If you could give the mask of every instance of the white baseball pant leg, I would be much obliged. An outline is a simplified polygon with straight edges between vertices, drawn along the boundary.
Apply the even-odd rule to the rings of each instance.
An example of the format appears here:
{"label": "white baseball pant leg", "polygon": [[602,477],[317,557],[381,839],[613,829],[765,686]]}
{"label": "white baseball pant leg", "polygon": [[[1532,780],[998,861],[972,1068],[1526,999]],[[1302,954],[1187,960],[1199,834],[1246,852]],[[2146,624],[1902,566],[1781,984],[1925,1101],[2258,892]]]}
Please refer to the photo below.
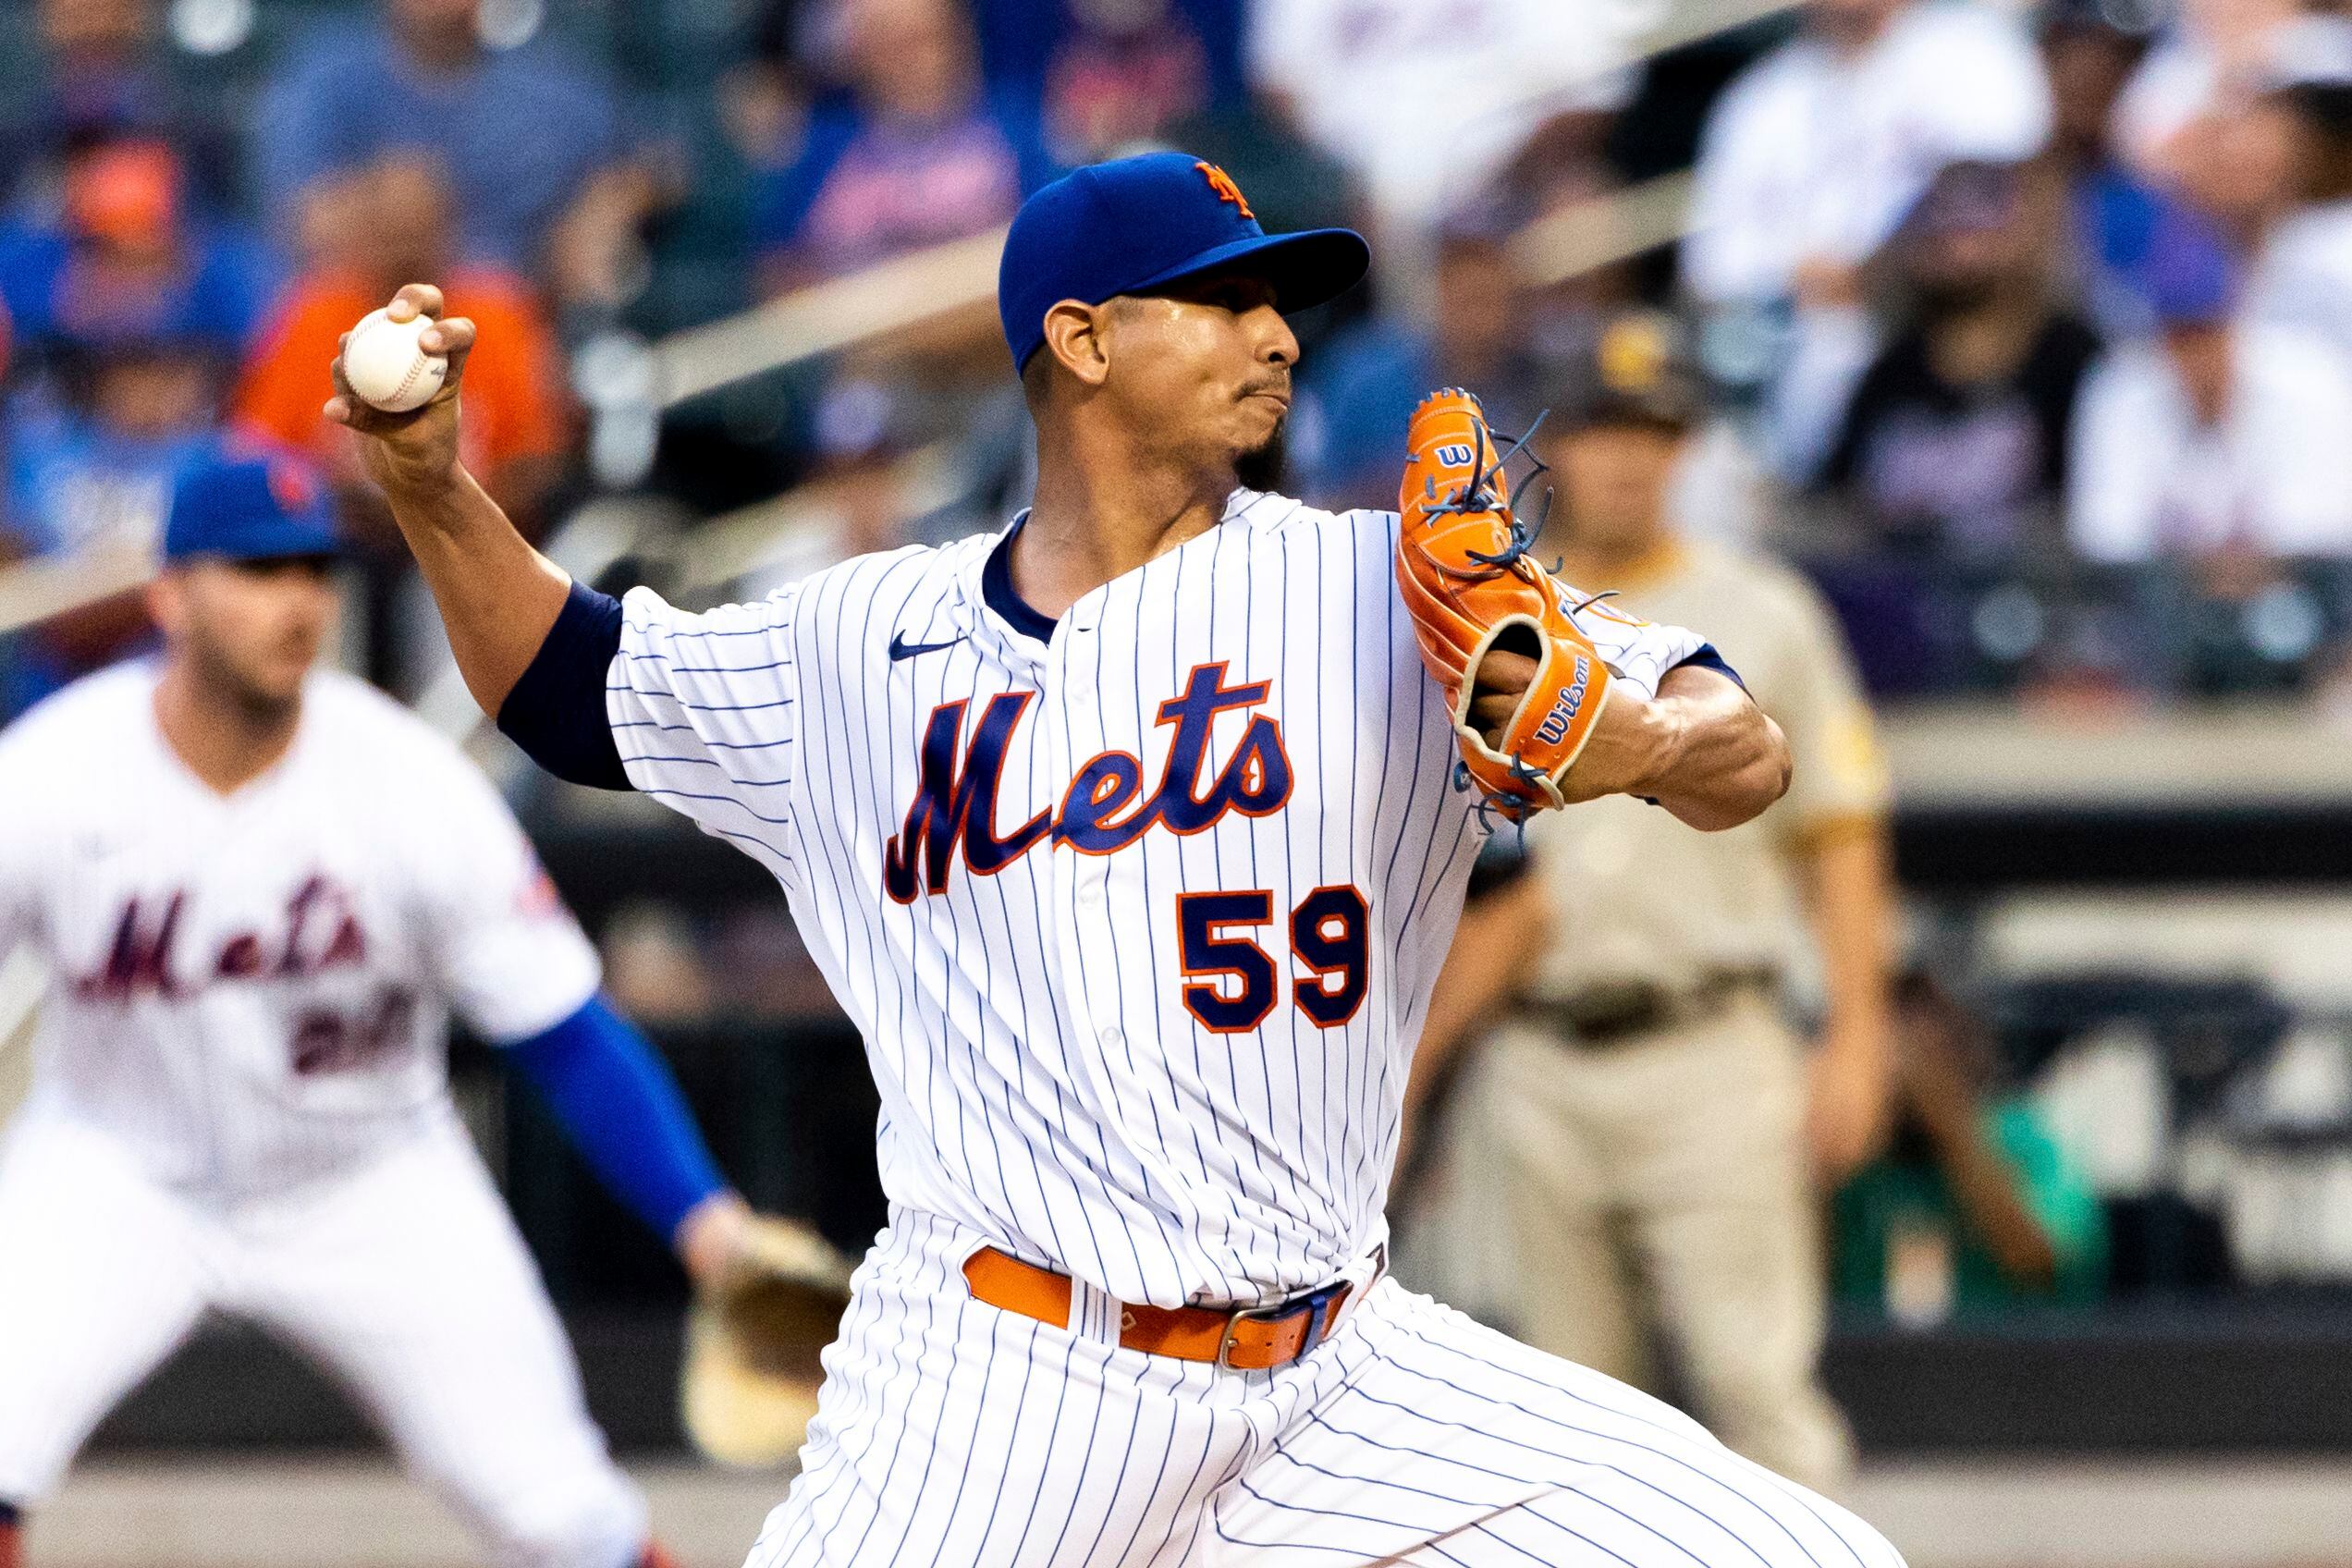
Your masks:
{"label": "white baseball pant leg", "polygon": [[826,1353],[827,1378],[797,1480],[753,1547],[747,1568],[871,1568],[913,1562],[949,1568],[1219,1568],[1392,1562],[1468,1568],[1562,1564],[1606,1568],[1901,1568],[1893,1549],[1846,1511],[1733,1454],[1681,1413],[1611,1379],[1523,1346],[1384,1280],[1317,1352],[1278,1372],[1242,1374],[1118,1348],[1115,1305],[1079,1286],[1070,1328],[1047,1326],[974,1301],[959,1268],[981,1239],[939,1218],[900,1210],[859,1274],[841,1341]]}
{"label": "white baseball pant leg", "polygon": [[35,1109],[21,1114],[0,1145],[0,1501],[27,1509],[50,1496],[92,1430],[116,1403],[170,1355],[200,1319],[214,1287],[202,1218],[140,1171],[129,1153],[106,1135]]}
{"label": "white baseball pant leg", "polygon": [[1422,1568],[1525,1568],[1534,1562],[1595,1568],[1902,1568],[1902,1558],[1876,1531],[1841,1506],[1731,1452],[1680,1411],[1600,1374],[1523,1345],[1390,1280],[1342,1327],[1329,1351],[1346,1369],[1341,1385],[1286,1427],[1215,1501],[1219,1550],[1204,1562],[1305,1568],[1305,1563],[1393,1562]]}
{"label": "white baseball pant leg", "polygon": [[512,1220],[475,1153],[455,1125],[290,1203],[239,1215],[239,1232],[244,1264],[237,1310],[303,1349],[340,1379],[379,1424],[410,1471],[435,1489],[491,1544],[501,1568],[624,1568],[638,1562],[648,1537],[644,1499],[611,1461],[603,1437],[587,1414],[570,1347]]}

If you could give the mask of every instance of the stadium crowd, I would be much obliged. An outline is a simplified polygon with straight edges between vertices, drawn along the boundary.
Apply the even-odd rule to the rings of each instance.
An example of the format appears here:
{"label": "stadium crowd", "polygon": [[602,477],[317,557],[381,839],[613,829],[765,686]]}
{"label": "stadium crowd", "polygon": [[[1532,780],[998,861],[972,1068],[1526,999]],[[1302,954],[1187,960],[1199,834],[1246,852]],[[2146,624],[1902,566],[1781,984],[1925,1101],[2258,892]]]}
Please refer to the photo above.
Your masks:
{"label": "stadium crowd", "polygon": [[[466,381],[470,466],[527,529],[553,531],[592,496],[620,492],[670,503],[689,539],[710,520],[792,490],[801,527],[729,558],[728,590],[755,594],[848,553],[1000,526],[1028,490],[1023,406],[989,313],[962,314],[681,403],[633,446],[606,419],[625,349],[937,243],[987,233],[1059,168],[1146,145],[1181,146],[1227,168],[1268,230],[1347,222],[1375,238],[1373,283],[1298,323],[1305,348],[1283,485],[1325,505],[1386,505],[1408,409],[1433,386],[1467,385],[1513,431],[1550,408],[1566,525],[1662,484],[1656,536],[1777,555],[1798,568],[1842,623],[1867,691],[1882,700],[1980,692],[2103,704],[2336,690],[2352,679],[2352,18],[2316,0],[2183,0],[2177,14],[2123,0],[1812,0],[1646,56],[1647,8],[1597,0],[7,0],[0,21],[0,548],[18,559],[155,547],[173,474],[220,443],[263,441],[304,451],[336,487],[356,562],[350,661],[412,698],[442,657],[395,532],[321,406],[338,333],[405,279],[433,277],[483,330]],[[149,635],[129,594],[16,633],[0,660],[8,713]],[[694,963],[657,913],[637,912],[614,974],[640,1014],[692,1013],[757,964]],[[1914,987],[1946,1068],[1899,1088],[1929,1132],[1974,1124],[1970,1025]],[[2097,1258],[2019,1230],[2010,1203],[2008,1273],[2070,1286]],[[1636,580],[1658,565],[1583,538],[1571,550]],[[727,938],[775,947],[772,909]],[[1575,435],[1597,422],[1629,433],[1610,453]],[[1684,220],[1647,229],[1660,190]]]}
{"label": "stadium crowd", "polygon": [[[916,248],[990,229],[1056,168],[1149,142],[1184,146],[1230,167],[1270,227],[1355,221],[1379,239],[1378,282],[1310,324],[1289,481],[1317,500],[1378,502],[1409,402],[1433,383],[1475,385],[1508,424],[1581,396],[1601,331],[1623,311],[1663,308],[1710,395],[1676,490],[1686,527],[1797,558],[1841,611],[1874,693],[1999,690],[2156,695],[2321,687],[2340,679],[2352,544],[2352,19],[2288,0],[2187,0],[2176,17],[2113,0],[1819,0],[1644,61],[1619,7],[1524,1],[1444,7],[1390,0],[777,0],[730,10],[648,1],[374,0],[338,6],[36,0],[0,13],[16,36],[0,147],[6,544],[31,556],[152,538],[164,475],[228,431],[306,448],[339,483],[369,567],[368,668],[396,687],[417,681],[396,543],[316,410],[336,334],[399,277],[435,275],[486,328],[469,407],[481,472],[518,514],[545,527],[602,481],[674,494],[697,516],[817,480],[844,549],[983,524],[1018,498],[1018,408],[986,330],[945,326],[673,410],[646,457],[594,466],[569,363],[616,329],[651,337]],[[17,640],[6,667],[12,708],[139,635],[135,614],[110,604]],[[1691,164],[1688,239],[1635,234],[1599,267],[1558,261],[1561,222],[1605,232],[1633,210],[1616,196]],[[895,459],[922,449],[951,456],[952,504],[917,507]]]}

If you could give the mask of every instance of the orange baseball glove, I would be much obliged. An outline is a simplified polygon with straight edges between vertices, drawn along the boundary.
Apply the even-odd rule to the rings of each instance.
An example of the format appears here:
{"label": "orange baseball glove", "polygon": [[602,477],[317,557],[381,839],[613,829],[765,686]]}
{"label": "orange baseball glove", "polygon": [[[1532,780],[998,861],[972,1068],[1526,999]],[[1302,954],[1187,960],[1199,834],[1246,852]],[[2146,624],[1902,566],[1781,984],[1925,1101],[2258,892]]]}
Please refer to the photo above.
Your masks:
{"label": "orange baseball glove", "polygon": [[[1517,522],[1501,476],[1502,462],[1477,401],[1466,391],[1449,388],[1433,394],[1418,406],[1408,427],[1408,458],[1401,487],[1397,579],[1427,668],[1445,692],[1465,768],[1493,804],[1512,820],[1564,803],[1560,786],[1587,741],[1608,700],[1613,674],[1562,606],[1559,582],[1525,555],[1536,532]],[[1469,720],[1476,672],[1488,653],[1498,648],[1537,659],[1536,677],[1491,747]]]}

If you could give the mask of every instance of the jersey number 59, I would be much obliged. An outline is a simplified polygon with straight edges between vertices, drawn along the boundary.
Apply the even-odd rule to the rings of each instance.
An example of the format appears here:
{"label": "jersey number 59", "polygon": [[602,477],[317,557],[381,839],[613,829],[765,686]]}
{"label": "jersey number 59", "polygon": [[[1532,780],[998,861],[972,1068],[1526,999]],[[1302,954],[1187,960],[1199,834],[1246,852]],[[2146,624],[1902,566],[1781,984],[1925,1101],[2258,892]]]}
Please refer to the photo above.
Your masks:
{"label": "jersey number 59", "polygon": [[[1176,897],[1183,1005],[1206,1029],[1218,1034],[1243,1033],[1259,1027],[1279,1001],[1280,983],[1274,957],[1245,931],[1274,924],[1273,902],[1269,890],[1186,893]],[[1339,1027],[1353,1018],[1367,992],[1369,981],[1368,903],[1354,886],[1329,885],[1310,891],[1289,914],[1290,949],[1305,972],[1292,980],[1292,1002],[1318,1028]]]}

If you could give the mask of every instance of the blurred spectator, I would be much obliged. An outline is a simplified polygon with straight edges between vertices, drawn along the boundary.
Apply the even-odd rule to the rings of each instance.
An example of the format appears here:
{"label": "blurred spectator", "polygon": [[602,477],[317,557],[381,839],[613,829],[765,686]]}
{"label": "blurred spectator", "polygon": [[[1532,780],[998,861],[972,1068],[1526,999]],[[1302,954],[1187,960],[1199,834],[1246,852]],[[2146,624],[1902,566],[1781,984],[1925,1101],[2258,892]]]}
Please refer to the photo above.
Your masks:
{"label": "blurred spectator", "polygon": [[771,285],[780,287],[855,269],[902,251],[959,239],[1010,220],[1023,195],[1051,175],[1035,110],[1009,95],[990,95],[979,76],[968,18],[951,0],[841,0],[839,64],[850,86],[844,98],[818,106],[795,161],[766,175],[754,233]]}
{"label": "blurred spectator", "polygon": [[738,154],[753,166],[788,165],[796,159],[808,128],[810,86],[793,48],[804,6],[797,0],[777,0],[762,9],[747,55],[721,76],[714,90],[721,125]]}
{"label": "blurred spectator", "polygon": [[2083,1173],[2074,1166],[2029,1101],[2003,1088],[1999,1054],[1987,1028],[1933,981],[1916,974],[1900,984],[1897,1013],[1899,1116],[1896,1139],[1887,1157],[1851,1181],[1836,1198],[1833,1224],[1835,1291],[1841,1302],[1881,1310],[1916,1327],[2037,1298],[2080,1305],[2102,1294],[2107,1254],[2106,1219]]}
{"label": "blurred spectator", "polygon": [[0,203],[47,204],[55,199],[66,162],[75,149],[97,141],[141,140],[169,143],[186,163],[190,185],[200,205],[216,210],[230,194],[233,160],[231,141],[220,120],[217,102],[188,91],[165,70],[157,50],[153,0],[38,0],[35,11],[40,41],[31,92],[0,109]]}
{"label": "blurred spectator", "polygon": [[705,959],[702,936],[677,908],[650,900],[637,900],[623,904],[606,924],[598,944],[606,970],[606,987],[615,1006],[633,1022],[647,1027],[689,1024],[712,1014],[717,978]]}
{"label": "blurred spectator", "polygon": [[2251,165],[2236,171],[2272,218],[2261,239],[2257,263],[2248,284],[2244,310],[2248,318],[2314,337],[2334,347],[2352,368],[2352,23],[2340,17],[2312,17],[2279,33],[2266,91],[2248,114],[2255,123],[2247,133]]}
{"label": "blurred spectator", "polygon": [[[12,370],[19,373],[0,427],[0,548],[12,557],[73,556],[90,552],[141,554],[157,544],[173,476],[214,437],[219,388],[266,301],[265,272],[255,249],[189,212],[178,158],[162,143],[141,140],[89,142],[66,157],[57,220],[0,233],[0,310],[10,325]],[[17,640],[6,677],[5,704],[11,712],[117,655],[147,629],[138,596],[124,594],[49,620]]]}
{"label": "blurred spectator", "polygon": [[2026,34],[2003,11],[1964,0],[1810,0],[1802,35],[1742,73],[1712,112],[1701,149],[1691,234],[1683,250],[1684,280],[1701,301],[1764,303],[1793,297],[1805,304],[1846,302],[1856,297],[1859,267],[1889,236],[1940,167],[1962,161],[2018,162],[2040,152],[2051,129],[2051,103],[2041,67]]}
{"label": "blurred spectator", "polygon": [[[1887,779],[1849,662],[1819,598],[1788,570],[1691,540],[1670,510],[1670,477],[1700,410],[1697,389],[1670,323],[1639,313],[1610,322],[1586,372],[1538,439],[1562,503],[1537,546],[1585,589],[1623,587],[1638,613],[1704,627],[1785,732],[1796,763],[1792,793],[1758,822],[1721,834],[1695,834],[1643,802],[1620,798],[1545,815],[1525,827],[1537,908],[1506,888],[1467,911],[1413,1068],[1407,1103],[1417,1107],[1468,1021],[1453,1013],[1457,993],[1519,993],[1503,1026],[1462,1068],[1430,1199],[1399,1231],[1402,1277],[1507,1325],[1530,1343],[1641,1386],[1660,1383],[1652,1342],[1660,1341],[1699,1416],[1729,1444],[1774,1470],[1815,1487],[1835,1486],[1848,1459],[1843,1424],[1815,1378],[1826,1304],[1815,1220],[1816,1185],[1832,1187],[1871,1155],[1881,1133],[1890,1070],[1885,954],[1892,907],[1886,840]],[[1799,908],[1809,909],[1829,1002],[1819,1042],[1809,1056],[1781,1011]],[[1463,1281],[1431,1279],[1477,1234],[1506,1256]]]}
{"label": "blurred spectator", "polygon": [[1208,62],[1202,43],[1170,0],[1069,0],[1075,26],[1057,47],[1048,67],[1046,84],[1046,117],[1050,148],[1058,161],[1072,165],[1118,155],[1164,133],[1169,127],[1206,107],[1209,97]]}
{"label": "blurred spectator", "polygon": [[1999,559],[2035,545],[2057,548],[2071,426],[2079,386],[2101,345],[2089,327],[2052,303],[2046,273],[2057,192],[2049,173],[2003,165],[1962,164],[1940,173],[1890,244],[1891,260],[1909,305],[1906,322],[1858,383],[1819,479],[1846,501],[1865,548],[1895,547],[1972,559]]}
{"label": "blurred spectator", "polygon": [[2081,395],[2069,486],[2068,530],[2077,552],[2095,561],[2132,562],[2171,555],[2215,561],[2352,553],[2352,379],[2338,353],[2314,337],[2260,321],[2234,321],[2234,267],[2220,239],[2184,213],[2175,212],[2158,236],[2148,274],[2160,336],[2116,349],[2092,372]]}
{"label": "blurred spectator", "polygon": [[2075,288],[2092,321],[2105,333],[2138,333],[2147,328],[2146,308],[2130,278],[2147,247],[2163,200],[2143,178],[2116,156],[2108,135],[2118,93],[2146,49],[2145,37],[2118,29],[2102,0],[2059,0],[2044,11],[2039,38],[2054,103],[2051,157],[2065,182]]}
{"label": "blurred spectator", "polygon": [[2111,140],[2125,163],[2161,188],[2181,193],[2217,214],[2229,214],[2238,206],[2242,192],[2228,172],[2232,158],[2228,146],[2249,87],[2272,55],[2273,33],[2298,12],[2298,0],[2181,0],[2175,23],[2148,53],[2125,85],[2114,107]]}
{"label": "blurred spectator", "polygon": [[102,548],[143,549],[159,539],[169,477],[212,440],[215,423],[208,342],[185,337],[129,335],[109,340],[86,340],[77,345],[78,373],[71,378],[76,395],[55,408],[18,406],[5,425],[9,456],[6,524],[10,544],[19,556],[46,556]]}
{"label": "blurred spectator", "polygon": [[1507,252],[1512,227],[1501,203],[1481,201],[1455,214],[1441,229],[1435,273],[1435,300],[1428,329],[1419,329],[1392,315],[1368,316],[1301,363],[1302,386],[1292,451],[1305,493],[1314,499],[1353,506],[1390,504],[1405,425],[1413,409],[1434,386],[1474,387],[1498,430],[1523,432],[1541,410],[1538,367],[1531,353],[1526,292]]}
{"label": "blurred spectator", "polygon": [[[1052,60],[1075,31],[1089,25],[1084,13],[1088,0],[966,0],[977,31],[984,69],[992,80],[1040,84],[1049,77]],[[1243,36],[1256,0],[1148,0],[1147,8],[1156,13],[1163,9],[1178,29],[1199,43],[1210,97],[1222,104],[1239,101],[1245,93],[1243,67]]]}
{"label": "blurred spectator", "polygon": [[[216,353],[210,339],[133,326],[111,336],[82,337],[65,359],[58,399],[18,399],[1,423],[0,550],[14,557],[69,557],[93,553],[141,555],[158,546],[173,482],[181,469],[214,445]],[[116,656],[148,630],[142,602],[134,591],[50,619],[24,634],[6,670],[6,704],[11,713]]]}
{"label": "blurred spectator", "polygon": [[1862,266],[1889,237],[1939,168],[1958,161],[2017,162],[2036,154],[2048,138],[2052,112],[2046,80],[2029,38],[2008,14],[1971,0],[1810,0],[1802,34],[1742,73],[1711,111],[1701,146],[1682,276],[1689,290],[1711,313],[1702,343],[1712,373],[1728,384],[1765,391],[1773,459],[1793,479],[1812,472],[1852,385],[1871,353],[1862,306]]}
{"label": "blurred spectator", "polygon": [[233,230],[190,211],[180,161],[168,146],[149,139],[94,142],[70,153],[65,164],[57,220],[0,231],[0,291],[20,348],[44,358],[46,348],[101,338],[168,337],[231,364],[258,327],[275,280],[261,250]]}
{"label": "blurred spectator", "polygon": [[274,312],[260,344],[246,364],[233,403],[239,421],[307,454],[339,489],[374,497],[360,474],[352,434],[322,419],[320,408],[332,393],[328,368],[338,350],[340,335],[410,280],[431,279],[443,286],[451,312],[472,317],[480,332],[479,345],[466,363],[464,439],[467,466],[526,532],[535,533],[548,491],[558,477],[569,435],[559,351],[525,281],[504,268],[462,260],[453,198],[435,164],[396,155],[351,177],[350,212],[373,240],[353,264],[320,270],[300,276]]}
{"label": "blurred spectator", "polygon": [[[885,383],[850,374],[827,386],[814,415],[815,472],[789,497],[790,522],[770,529],[758,558],[749,562],[732,590],[739,598],[758,598],[854,556],[893,549],[915,541],[911,526],[916,505],[900,461],[907,453],[913,410],[906,398]],[[980,521],[981,528],[1001,528],[1001,515]]]}
{"label": "blurred spectator", "polygon": [[260,108],[255,153],[259,178],[274,221],[311,271],[351,265],[378,237],[360,226],[351,208],[361,175],[388,153],[436,159],[455,192],[465,255],[540,279],[565,307],[605,308],[625,299],[638,227],[665,194],[653,160],[631,130],[609,81],[567,62],[545,43],[496,51],[484,47],[477,28],[478,0],[385,0],[382,19],[326,31],[279,74]]}
{"label": "blurred spectator", "polygon": [[1306,138],[1348,165],[1367,194],[1377,229],[1375,257],[1384,278],[1419,277],[1426,262],[1426,236],[1466,192],[1486,189],[1538,129],[1558,118],[1601,116],[1623,105],[1633,89],[1623,33],[1635,9],[1563,5],[1558,0],[1486,0],[1475,5],[1431,4],[1429,0],[1258,0],[1250,16],[1249,68],[1259,92]]}

